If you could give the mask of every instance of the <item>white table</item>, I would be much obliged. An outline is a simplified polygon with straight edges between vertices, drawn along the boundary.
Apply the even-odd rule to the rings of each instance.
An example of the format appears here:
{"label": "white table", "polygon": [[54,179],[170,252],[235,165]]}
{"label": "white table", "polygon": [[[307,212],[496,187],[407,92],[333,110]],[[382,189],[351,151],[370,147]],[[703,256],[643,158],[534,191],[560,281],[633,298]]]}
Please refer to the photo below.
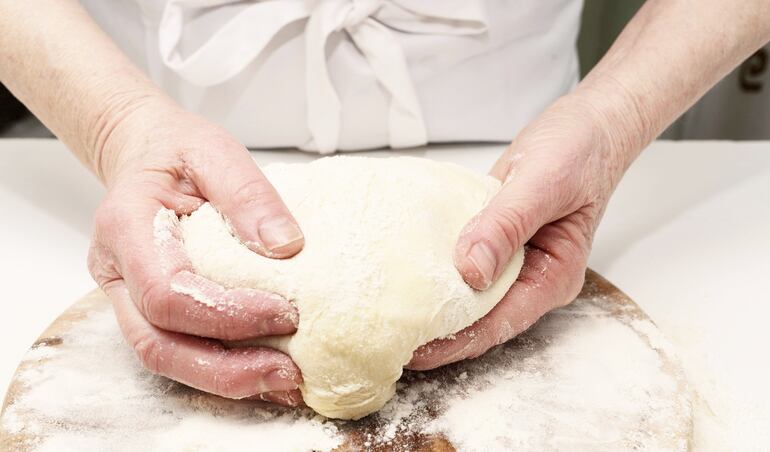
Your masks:
{"label": "white table", "polygon": [[[640,157],[619,186],[597,235],[590,265],[637,301],[678,347],[690,379],[700,398],[696,399],[696,434],[698,450],[761,450],[770,445],[770,367],[767,349],[770,335],[770,143],[694,142],[656,142]],[[18,361],[38,334],[69,304],[94,286],[85,266],[92,216],[104,190],[56,140],[0,140],[0,268],[5,314],[0,316],[0,387],[4,391]],[[487,169],[504,146],[444,146],[413,151],[412,155],[455,161],[480,171]],[[262,152],[254,154],[261,163],[277,160],[298,161],[311,158],[307,154]]]}

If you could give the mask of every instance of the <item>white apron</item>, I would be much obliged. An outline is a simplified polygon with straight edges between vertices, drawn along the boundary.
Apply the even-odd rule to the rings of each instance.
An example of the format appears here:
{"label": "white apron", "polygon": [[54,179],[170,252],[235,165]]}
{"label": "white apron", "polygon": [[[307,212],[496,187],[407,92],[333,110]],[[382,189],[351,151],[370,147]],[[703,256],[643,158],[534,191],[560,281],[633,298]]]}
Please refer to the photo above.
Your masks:
{"label": "white apron", "polygon": [[186,109],[199,113],[224,127],[250,148],[296,147],[325,153],[343,150],[415,146],[429,142],[510,141],[523,126],[551,102],[571,89],[577,81],[578,65],[575,46],[582,0],[575,0],[81,0],[88,10],[126,53]]}

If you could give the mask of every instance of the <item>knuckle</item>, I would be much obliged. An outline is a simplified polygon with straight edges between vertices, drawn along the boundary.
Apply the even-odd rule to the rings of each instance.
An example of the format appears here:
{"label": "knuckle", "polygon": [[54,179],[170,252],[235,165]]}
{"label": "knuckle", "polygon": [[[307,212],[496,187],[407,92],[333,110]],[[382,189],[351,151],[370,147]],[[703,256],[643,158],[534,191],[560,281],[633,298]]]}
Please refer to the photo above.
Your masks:
{"label": "knuckle", "polygon": [[559,280],[554,283],[562,289],[558,292],[562,295],[557,299],[553,300],[555,307],[561,307],[571,303],[581,290],[585,279],[585,270],[587,266],[588,248],[580,242],[568,237],[559,241],[557,252],[552,255],[557,259],[561,269],[558,273]]}
{"label": "knuckle", "polygon": [[594,229],[590,220],[583,212],[576,212],[566,219],[555,224],[548,225],[548,233],[552,238],[549,252],[557,258],[571,271],[584,268],[588,258],[592,241]]}
{"label": "knuckle", "polygon": [[531,231],[531,222],[527,215],[515,208],[509,207],[504,207],[496,211],[492,219],[494,223],[493,232],[498,239],[498,243],[502,242],[509,247],[511,252],[521,247],[528,238],[528,231]]}
{"label": "knuckle", "polygon": [[104,289],[106,285],[121,277],[115,264],[114,259],[110,250],[94,240],[89,249],[87,266],[90,274],[99,287]]}
{"label": "knuckle", "polygon": [[142,290],[139,300],[140,309],[144,314],[147,320],[154,325],[163,328],[168,326],[171,318],[170,311],[170,302],[169,291],[160,283],[156,281],[149,281]]}
{"label": "knuckle", "polygon": [[567,231],[573,242],[579,245],[581,249],[590,247],[593,241],[593,237],[596,227],[597,222],[596,219],[599,216],[590,208],[584,208],[576,211],[572,216],[573,218],[571,231]]}
{"label": "knuckle", "polygon": [[87,267],[91,276],[94,280],[102,289],[110,282],[120,277],[115,257],[109,245],[108,239],[110,232],[114,230],[114,226],[117,222],[115,212],[108,202],[104,202],[97,209],[94,220],[95,228],[92,236],[87,258]]}
{"label": "knuckle", "polygon": [[231,195],[231,202],[235,205],[243,207],[244,206],[254,206],[260,204],[264,205],[266,203],[270,201],[270,190],[268,182],[262,178],[252,178],[238,185]]}
{"label": "knuckle", "polygon": [[162,373],[163,351],[163,347],[155,335],[151,333],[145,333],[134,339],[133,347],[142,364],[146,369],[155,374],[159,374]]}

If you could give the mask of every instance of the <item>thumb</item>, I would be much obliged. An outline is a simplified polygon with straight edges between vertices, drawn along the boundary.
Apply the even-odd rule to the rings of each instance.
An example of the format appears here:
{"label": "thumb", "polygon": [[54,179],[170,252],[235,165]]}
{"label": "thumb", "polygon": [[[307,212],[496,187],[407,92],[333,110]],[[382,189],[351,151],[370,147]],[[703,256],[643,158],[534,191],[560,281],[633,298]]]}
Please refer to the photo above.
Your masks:
{"label": "thumb", "polygon": [[483,210],[468,222],[460,234],[454,253],[455,266],[469,285],[478,290],[485,290],[499,277],[514,254],[545,224],[557,219],[560,210],[557,191],[558,187],[543,178],[543,173],[535,168],[518,167],[515,176],[505,181],[502,188]]}
{"label": "thumb", "polygon": [[301,250],[304,244],[304,237],[297,223],[274,188],[257,166],[248,151],[239,145],[234,151],[230,149],[212,157],[199,155],[190,158],[191,177],[203,196],[213,204],[230,223],[237,237],[252,250],[267,257],[278,258],[285,258],[293,256]]}

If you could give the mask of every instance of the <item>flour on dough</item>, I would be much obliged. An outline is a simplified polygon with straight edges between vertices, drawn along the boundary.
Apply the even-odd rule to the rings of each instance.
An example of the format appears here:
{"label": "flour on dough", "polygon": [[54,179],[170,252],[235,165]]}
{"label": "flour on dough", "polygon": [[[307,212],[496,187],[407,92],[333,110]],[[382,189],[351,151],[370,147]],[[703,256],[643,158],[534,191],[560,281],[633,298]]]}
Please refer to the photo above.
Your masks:
{"label": "flour on dough", "polygon": [[304,249],[292,259],[275,260],[256,255],[236,239],[219,213],[208,203],[181,221],[183,241],[196,272],[227,287],[250,287],[271,291],[295,302],[301,319],[296,334],[264,339],[263,343],[288,353],[303,372],[301,389],[306,404],[324,416],[355,420],[379,409],[392,397],[403,367],[420,345],[461,330],[483,316],[499,301],[518,276],[524,257],[520,249],[495,285],[482,293],[471,289],[463,280],[453,265],[452,252],[461,229],[501,187],[497,179],[478,175],[459,166],[412,157],[378,158],[341,156],[320,159],[308,164],[272,164],[263,169],[301,226],[306,240]]}

